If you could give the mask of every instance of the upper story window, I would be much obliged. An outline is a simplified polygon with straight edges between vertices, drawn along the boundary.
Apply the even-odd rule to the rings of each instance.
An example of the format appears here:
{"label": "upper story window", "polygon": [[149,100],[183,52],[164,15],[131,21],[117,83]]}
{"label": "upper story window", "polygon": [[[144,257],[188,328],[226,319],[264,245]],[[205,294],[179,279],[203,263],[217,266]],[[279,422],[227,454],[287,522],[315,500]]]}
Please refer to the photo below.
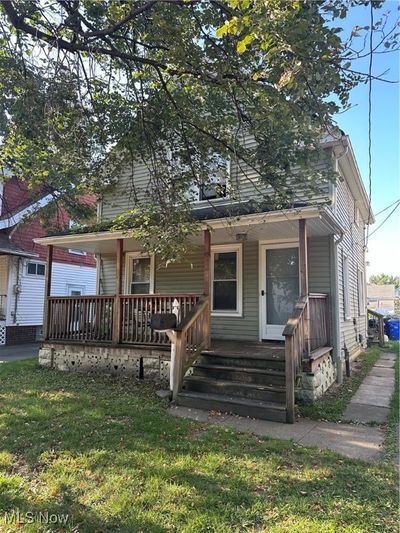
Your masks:
{"label": "upper story window", "polygon": [[36,262],[29,261],[27,264],[27,269],[26,271],[28,275],[41,276],[45,276],[45,264]]}
{"label": "upper story window", "polygon": [[194,202],[215,200],[229,197],[230,173],[230,160],[226,160],[219,156],[215,156],[215,163],[210,165],[210,174],[202,185],[196,184],[191,186],[188,195],[190,201]]}

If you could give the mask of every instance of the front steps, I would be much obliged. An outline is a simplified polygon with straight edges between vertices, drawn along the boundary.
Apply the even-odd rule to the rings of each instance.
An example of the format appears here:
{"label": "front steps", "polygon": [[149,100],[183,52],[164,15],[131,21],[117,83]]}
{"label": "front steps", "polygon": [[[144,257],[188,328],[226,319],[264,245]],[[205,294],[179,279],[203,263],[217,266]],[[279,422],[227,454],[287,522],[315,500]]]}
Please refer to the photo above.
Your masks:
{"label": "front steps", "polygon": [[255,352],[250,345],[247,350],[235,351],[234,346],[227,352],[218,349],[212,352],[203,352],[193,366],[190,374],[185,377],[182,389],[177,398],[176,403],[182,406],[233,413],[239,415],[282,422],[286,422],[285,372],[284,349],[280,346],[272,348],[267,345],[259,347]]}

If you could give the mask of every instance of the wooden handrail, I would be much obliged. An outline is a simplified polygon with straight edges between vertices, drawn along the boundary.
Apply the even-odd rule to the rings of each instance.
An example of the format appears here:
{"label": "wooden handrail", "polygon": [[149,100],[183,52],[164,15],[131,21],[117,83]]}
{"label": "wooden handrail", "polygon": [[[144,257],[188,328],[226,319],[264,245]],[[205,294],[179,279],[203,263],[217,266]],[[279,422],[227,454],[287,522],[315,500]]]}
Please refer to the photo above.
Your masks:
{"label": "wooden handrail", "polygon": [[174,331],[175,341],[171,351],[171,377],[172,399],[175,400],[182,387],[183,379],[187,371],[193,362],[202,351],[209,348],[210,328],[210,301],[209,297],[203,296],[177,326]]}
{"label": "wooden handrail", "polygon": [[287,422],[294,423],[295,387],[296,376],[301,372],[303,358],[309,357],[312,351],[323,346],[327,346],[330,341],[330,337],[328,295],[320,293],[311,293],[307,296],[300,297],[296,304],[292,315],[288,320],[283,332],[285,339],[285,369]]}

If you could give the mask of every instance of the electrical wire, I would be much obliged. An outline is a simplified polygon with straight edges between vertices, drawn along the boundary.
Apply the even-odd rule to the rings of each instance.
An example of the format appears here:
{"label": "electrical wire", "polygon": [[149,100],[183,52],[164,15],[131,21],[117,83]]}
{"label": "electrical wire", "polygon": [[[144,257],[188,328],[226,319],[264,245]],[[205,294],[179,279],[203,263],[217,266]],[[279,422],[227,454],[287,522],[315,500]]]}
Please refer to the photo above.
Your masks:
{"label": "electrical wire", "polygon": [[389,214],[383,221],[369,236],[370,237],[376,233],[386,222],[392,215],[400,205],[400,200],[397,204]]}
{"label": "electrical wire", "polygon": [[369,233],[369,227],[372,216],[372,208],[371,204],[372,200],[372,76],[373,54],[373,26],[374,22],[373,7],[373,0],[370,0],[370,24],[369,47],[369,57],[368,80],[369,83],[368,88],[368,182],[369,186],[368,217],[368,221],[366,238],[365,247],[367,247],[370,234]]}
{"label": "electrical wire", "polygon": [[386,207],[377,213],[375,213],[375,217],[378,216],[389,209],[396,204],[400,202],[400,198],[399,198],[391,204]]}

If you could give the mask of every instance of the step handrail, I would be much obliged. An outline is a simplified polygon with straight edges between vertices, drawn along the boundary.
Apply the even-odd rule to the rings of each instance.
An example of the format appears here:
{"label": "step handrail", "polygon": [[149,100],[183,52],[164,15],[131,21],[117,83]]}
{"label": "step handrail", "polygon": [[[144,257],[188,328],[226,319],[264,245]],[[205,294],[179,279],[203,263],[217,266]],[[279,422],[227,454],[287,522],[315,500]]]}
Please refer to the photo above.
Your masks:
{"label": "step handrail", "polygon": [[194,361],[202,351],[210,348],[210,300],[208,296],[203,296],[177,326],[174,330],[175,341],[171,355],[172,398],[174,401],[182,388],[183,379],[187,371]]}
{"label": "step handrail", "polygon": [[309,354],[309,337],[308,296],[301,296],[297,302],[292,315],[288,320],[283,332],[285,339],[285,374],[286,396],[286,415],[288,423],[293,423],[295,415],[295,383],[296,375],[300,372],[302,358],[306,353]]}

